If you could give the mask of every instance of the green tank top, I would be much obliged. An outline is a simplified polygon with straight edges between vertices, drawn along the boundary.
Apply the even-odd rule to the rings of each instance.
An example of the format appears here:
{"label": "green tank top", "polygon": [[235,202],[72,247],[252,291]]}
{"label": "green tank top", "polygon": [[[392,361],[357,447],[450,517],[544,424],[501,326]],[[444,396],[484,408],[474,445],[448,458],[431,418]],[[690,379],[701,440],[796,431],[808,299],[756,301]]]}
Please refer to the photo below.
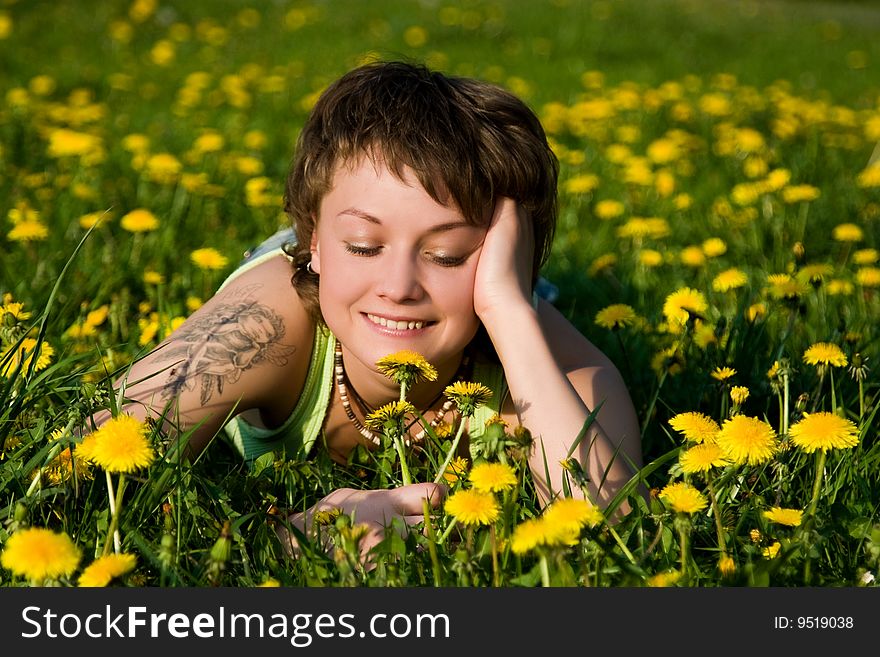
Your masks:
{"label": "green tank top", "polygon": [[[252,465],[260,456],[272,452],[290,459],[304,459],[308,457],[322,432],[330,401],[334,377],[334,358],[336,338],[324,325],[316,326],[310,362],[302,392],[290,416],[278,427],[270,429],[254,426],[240,416],[233,417],[224,427],[225,432],[247,463]],[[484,357],[476,357],[473,364],[473,379],[492,389],[493,395],[488,404],[477,409],[469,427],[469,434],[472,439],[482,436],[487,421],[498,413],[507,390],[502,367]],[[273,257],[284,254],[280,248],[249,261],[231,274],[221,286],[220,291],[236,277]]]}

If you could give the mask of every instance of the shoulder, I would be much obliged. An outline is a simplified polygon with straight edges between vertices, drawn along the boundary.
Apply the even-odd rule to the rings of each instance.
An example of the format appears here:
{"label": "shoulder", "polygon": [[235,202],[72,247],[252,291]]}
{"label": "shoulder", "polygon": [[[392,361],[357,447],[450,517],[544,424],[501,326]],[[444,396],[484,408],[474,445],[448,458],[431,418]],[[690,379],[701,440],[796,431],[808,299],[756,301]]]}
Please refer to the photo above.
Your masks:
{"label": "shoulder", "polygon": [[292,382],[303,378],[309,362],[315,327],[291,282],[292,271],[288,258],[281,254],[266,259],[230,276],[218,292],[187,320],[169,339],[170,344],[184,344],[188,358],[199,358],[202,371],[222,378],[225,385],[243,383],[240,391],[245,407],[267,407],[275,404],[280,385],[289,390]]}

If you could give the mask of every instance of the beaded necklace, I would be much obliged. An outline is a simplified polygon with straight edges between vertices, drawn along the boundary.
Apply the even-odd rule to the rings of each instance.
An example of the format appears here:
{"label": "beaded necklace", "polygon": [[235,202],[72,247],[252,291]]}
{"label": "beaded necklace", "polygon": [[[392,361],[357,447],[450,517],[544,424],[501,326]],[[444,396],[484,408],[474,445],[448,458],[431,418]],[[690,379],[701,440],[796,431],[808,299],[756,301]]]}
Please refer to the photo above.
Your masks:
{"label": "beaded necklace", "polygon": [[[344,368],[341,342],[337,341],[334,356],[334,376],[338,392],[346,415],[352,424],[362,436],[376,445],[380,445],[382,441],[382,436],[378,435],[367,427],[358,419],[353,410],[346,381],[347,377]],[[429,425],[433,431],[442,423],[445,416],[452,407],[454,402],[451,398],[446,400]],[[452,381],[459,380],[464,377],[470,365],[470,357],[466,353]],[[352,387],[352,393],[365,418],[374,410],[360,396]],[[405,444],[418,443],[426,437],[427,431],[424,427],[413,437],[405,437]],[[431,408],[442,395],[442,390],[427,406],[426,411]],[[406,429],[408,431],[418,421],[417,417]]]}

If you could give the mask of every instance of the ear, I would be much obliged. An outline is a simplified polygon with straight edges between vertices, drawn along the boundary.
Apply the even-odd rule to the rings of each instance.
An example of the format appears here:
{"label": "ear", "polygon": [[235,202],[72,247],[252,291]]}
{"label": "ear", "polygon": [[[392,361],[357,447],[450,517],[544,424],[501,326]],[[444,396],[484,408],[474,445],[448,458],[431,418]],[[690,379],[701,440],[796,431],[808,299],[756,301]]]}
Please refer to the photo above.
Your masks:
{"label": "ear", "polygon": [[311,262],[311,269],[316,274],[320,274],[320,249],[317,237],[317,227],[316,223],[311,236],[310,245],[310,250],[312,259]]}

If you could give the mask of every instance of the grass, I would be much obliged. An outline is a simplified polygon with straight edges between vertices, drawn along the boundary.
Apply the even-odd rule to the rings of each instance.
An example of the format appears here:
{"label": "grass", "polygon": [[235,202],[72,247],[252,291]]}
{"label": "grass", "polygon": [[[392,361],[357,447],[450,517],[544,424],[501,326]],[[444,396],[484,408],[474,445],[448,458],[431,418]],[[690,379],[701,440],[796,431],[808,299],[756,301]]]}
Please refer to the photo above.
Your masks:
{"label": "grass", "polygon": [[[255,12],[242,2],[169,3],[141,17],[126,3],[9,3],[0,10],[0,43],[9,73],[0,85],[0,176],[2,325],[0,329],[0,545],[27,526],[48,528],[71,536],[83,555],[78,568],[57,579],[67,585],[119,535],[119,548],[137,556],[137,567],[118,582],[155,586],[203,585],[530,586],[536,585],[845,586],[874,583],[880,557],[877,421],[878,224],[880,195],[867,164],[879,139],[876,29],[880,14],[870,3],[649,1],[641,2],[462,3],[352,2],[272,4]],[[73,468],[59,461],[76,442],[72,429],[93,411],[116,403],[108,384],[213,292],[244,251],[284,223],[277,206],[294,138],[317,91],[351,66],[374,56],[420,58],[448,71],[494,80],[522,95],[540,114],[562,164],[558,237],[544,275],[561,288],[557,306],[617,363],[630,386],[642,426],[646,466],[618,502],[643,481],[654,493],[647,499],[631,494],[632,512],[615,524],[585,522],[554,535],[518,462],[523,436],[510,428],[484,456],[513,464],[518,484],[496,498],[500,520],[471,528],[442,512],[426,519],[425,532],[390,532],[377,549],[379,567],[365,572],[356,566],[358,531],[346,517],[327,519],[326,532],[341,550],[331,554],[307,544],[307,556],[290,563],[275,536],[282,509],[304,509],[340,486],[389,486],[400,479],[397,450],[355,453],[349,468],[335,467],[321,454],[305,462],[269,455],[250,471],[219,436],[196,464],[183,466],[158,429],[147,434],[158,455],[156,463],[121,480],[77,459]],[[761,462],[715,466],[707,475],[683,472],[679,457],[695,447],[669,421],[693,411],[723,426],[737,414],[765,424],[773,433],[773,456]],[[855,426],[857,445],[807,453],[789,434],[805,413],[828,413]],[[439,438],[409,464],[414,481],[432,481],[450,443]],[[677,512],[665,486],[684,480],[695,487],[705,507]],[[158,229],[134,234],[121,226],[122,216],[140,207],[157,217]],[[817,342],[836,345],[847,365],[809,364],[804,355]],[[597,313],[612,304],[626,304],[632,316],[613,330],[597,324]],[[228,259],[219,269],[199,268],[188,255],[207,246]],[[764,514],[775,506],[804,512],[799,526],[779,525]],[[42,581],[3,568],[0,583],[10,586]],[[745,284],[726,291],[717,276],[736,267]],[[115,528],[107,490],[124,493]],[[223,138],[217,151],[197,144],[205,132]],[[42,349],[43,359],[18,359],[19,346]],[[526,549],[521,527],[546,533]],[[668,300],[688,300],[681,324]],[[749,390],[739,405],[730,396],[734,385]],[[618,201],[619,216],[600,203]],[[105,218],[87,235],[96,213]]]}

